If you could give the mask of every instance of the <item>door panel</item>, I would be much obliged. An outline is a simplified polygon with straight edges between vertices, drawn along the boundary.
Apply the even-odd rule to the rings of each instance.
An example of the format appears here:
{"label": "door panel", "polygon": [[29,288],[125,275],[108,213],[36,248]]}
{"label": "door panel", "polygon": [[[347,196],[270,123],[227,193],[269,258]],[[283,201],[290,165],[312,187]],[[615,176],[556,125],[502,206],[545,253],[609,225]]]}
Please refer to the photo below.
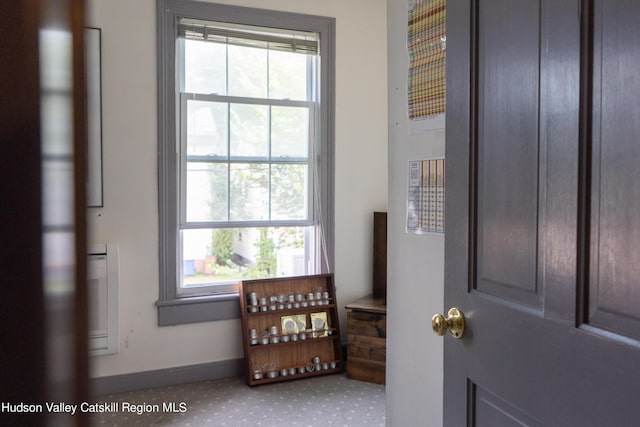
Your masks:
{"label": "door panel", "polygon": [[517,427],[528,426],[532,427],[541,426],[539,422],[528,415],[523,413],[517,408],[511,406],[508,402],[472,383],[469,383],[470,393],[470,400],[473,406],[468,410],[472,415],[470,425],[476,427],[494,427],[499,426],[508,427],[512,426]]}
{"label": "door panel", "polygon": [[462,340],[445,337],[444,425],[449,426],[475,425],[626,426],[635,423],[640,385],[640,309],[635,307],[640,299],[640,258],[640,221],[635,213],[640,209],[640,190],[633,185],[640,176],[640,110],[635,99],[640,90],[640,52],[640,30],[634,27],[640,12],[640,5],[633,1],[549,0],[454,0],[447,2],[447,104],[446,155],[448,161],[445,251],[445,309],[456,306],[466,314],[466,330]]}
{"label": "door panel", "polygon": [[594,103],[597,107],[593,114],[593,171],[591,276],[589,294],[589,325],[640,340],[640,287],[635,285],[640,277],[640,186],[640,145],[637,140],[640,133],[640,104],[634,94],[640,94],[640,74],[637,67],[640,62],[640,29],[637,25],[637,20],[640,15],[640,3],[632,1],[598,2],[594,30]]}
{"label": "door panel", "polygon": [[539,135],[538,129],[539,105],[539,86],[540,18],[538,2],[522,0],[478,1],[477,32],[472,43],[477,45],[478,105],[477,119],[478,179],[478,281],[474,284],[477,290],[525,304],[540,307],[542,298],[537,279],[537,206]]}

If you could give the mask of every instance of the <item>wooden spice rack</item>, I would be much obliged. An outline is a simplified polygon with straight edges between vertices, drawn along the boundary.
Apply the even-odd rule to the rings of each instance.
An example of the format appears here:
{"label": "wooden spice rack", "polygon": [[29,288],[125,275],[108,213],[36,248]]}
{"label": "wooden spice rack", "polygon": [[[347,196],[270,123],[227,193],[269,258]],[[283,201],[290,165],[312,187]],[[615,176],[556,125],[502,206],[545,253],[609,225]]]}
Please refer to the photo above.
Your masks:
{"label": "wooden spice rack", "polygon": [[[327,374],[342,372],[343,364],[338,314],[335,293],[334,279],[332,274],[252,280],[240,282],[240,300],[245,362],[245,377],[247,384],[251,386]],[[293,319],[300,321],[304,318],[304,328],[298,321],[294,330],[285,330],[282,322]],[[321,328],[317,323],[315,329],[311,322],[312,317],[324,319],[323,315],[317,313],[325,313],[326,321]],[[319,363],[314,363],[314,358],[319,358]],[[274,296],[278,301],[269,301]],[[252,329],[256,335],[251,335]]]}

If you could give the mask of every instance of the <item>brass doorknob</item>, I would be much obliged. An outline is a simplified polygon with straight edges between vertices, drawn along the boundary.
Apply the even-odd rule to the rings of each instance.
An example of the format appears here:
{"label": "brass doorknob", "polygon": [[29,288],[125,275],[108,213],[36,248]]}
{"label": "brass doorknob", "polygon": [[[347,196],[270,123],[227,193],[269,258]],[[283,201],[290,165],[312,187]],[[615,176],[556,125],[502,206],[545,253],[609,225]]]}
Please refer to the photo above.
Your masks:
{"label": "brass doorknob", "polygon": [[454,307],[449,310],[446,318],[441,314],[437,314],[432,317],[432,328],[435,334],[439,336],[444,336],[447,331],[455,338],[458,339],[462,337],[464,333],[465,321],[463,313],[458,309]]}

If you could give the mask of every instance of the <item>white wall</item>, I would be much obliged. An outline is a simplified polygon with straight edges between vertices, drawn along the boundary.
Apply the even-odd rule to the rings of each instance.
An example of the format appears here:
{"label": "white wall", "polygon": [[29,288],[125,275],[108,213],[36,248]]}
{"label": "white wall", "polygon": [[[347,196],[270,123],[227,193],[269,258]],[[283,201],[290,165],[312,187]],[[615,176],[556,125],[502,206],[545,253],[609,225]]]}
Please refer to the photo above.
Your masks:
{"label": "white wall", "polygon": [[407,161],[444,156],[444,130],[410,135],[408,128],[407,97],[407,0],[388,0],[389,104],[389,192],[388,237],[388,302],[386,391],[387,397],[387,424],[391,426],[438,426],[442,424],[443,339],[435,336],[431,330],[431,315],[443,312],[444,240],[442,236],[405,234],[407,191]]}
{"label": "white wall", "polygon": [[[242,357],[240,320],[232,320],[158,328],[155,304],[158,298],[158,256],[156,62],[156,8],[154,0],[89,0],[87,25],[102,28],[104,195],[105,207],[88,209],[90,241],[119,243],[120,258],[120,354],[92,358],[92,377],[99,377],[202,363]],[[337,30],[336,85],[336,164],[335,175],[336,253],[335,274],[338,301],[341,306],[369,293],[371,288],[371,257],[372,211],[387,209],[387,101],[386,2],[382,0],[226,0],[221,3],[335,17]],[[346,330],[345,313],[342,309],[341,323]]]}

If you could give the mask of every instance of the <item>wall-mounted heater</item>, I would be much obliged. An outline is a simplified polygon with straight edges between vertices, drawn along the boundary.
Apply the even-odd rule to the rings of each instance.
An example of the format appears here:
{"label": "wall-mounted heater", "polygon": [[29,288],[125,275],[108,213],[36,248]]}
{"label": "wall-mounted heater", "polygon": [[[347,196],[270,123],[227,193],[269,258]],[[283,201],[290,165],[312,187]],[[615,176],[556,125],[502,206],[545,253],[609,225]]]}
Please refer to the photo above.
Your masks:
{"label": "wall-mounted heater", "polygon": [[89,355],[105,355],[119,353],[119,347],[118,293],[119,281],[118,250],[117,244],[97,244],[89,246],[88,261],[88,278],[87,282],[88,290],[88,307]]}

